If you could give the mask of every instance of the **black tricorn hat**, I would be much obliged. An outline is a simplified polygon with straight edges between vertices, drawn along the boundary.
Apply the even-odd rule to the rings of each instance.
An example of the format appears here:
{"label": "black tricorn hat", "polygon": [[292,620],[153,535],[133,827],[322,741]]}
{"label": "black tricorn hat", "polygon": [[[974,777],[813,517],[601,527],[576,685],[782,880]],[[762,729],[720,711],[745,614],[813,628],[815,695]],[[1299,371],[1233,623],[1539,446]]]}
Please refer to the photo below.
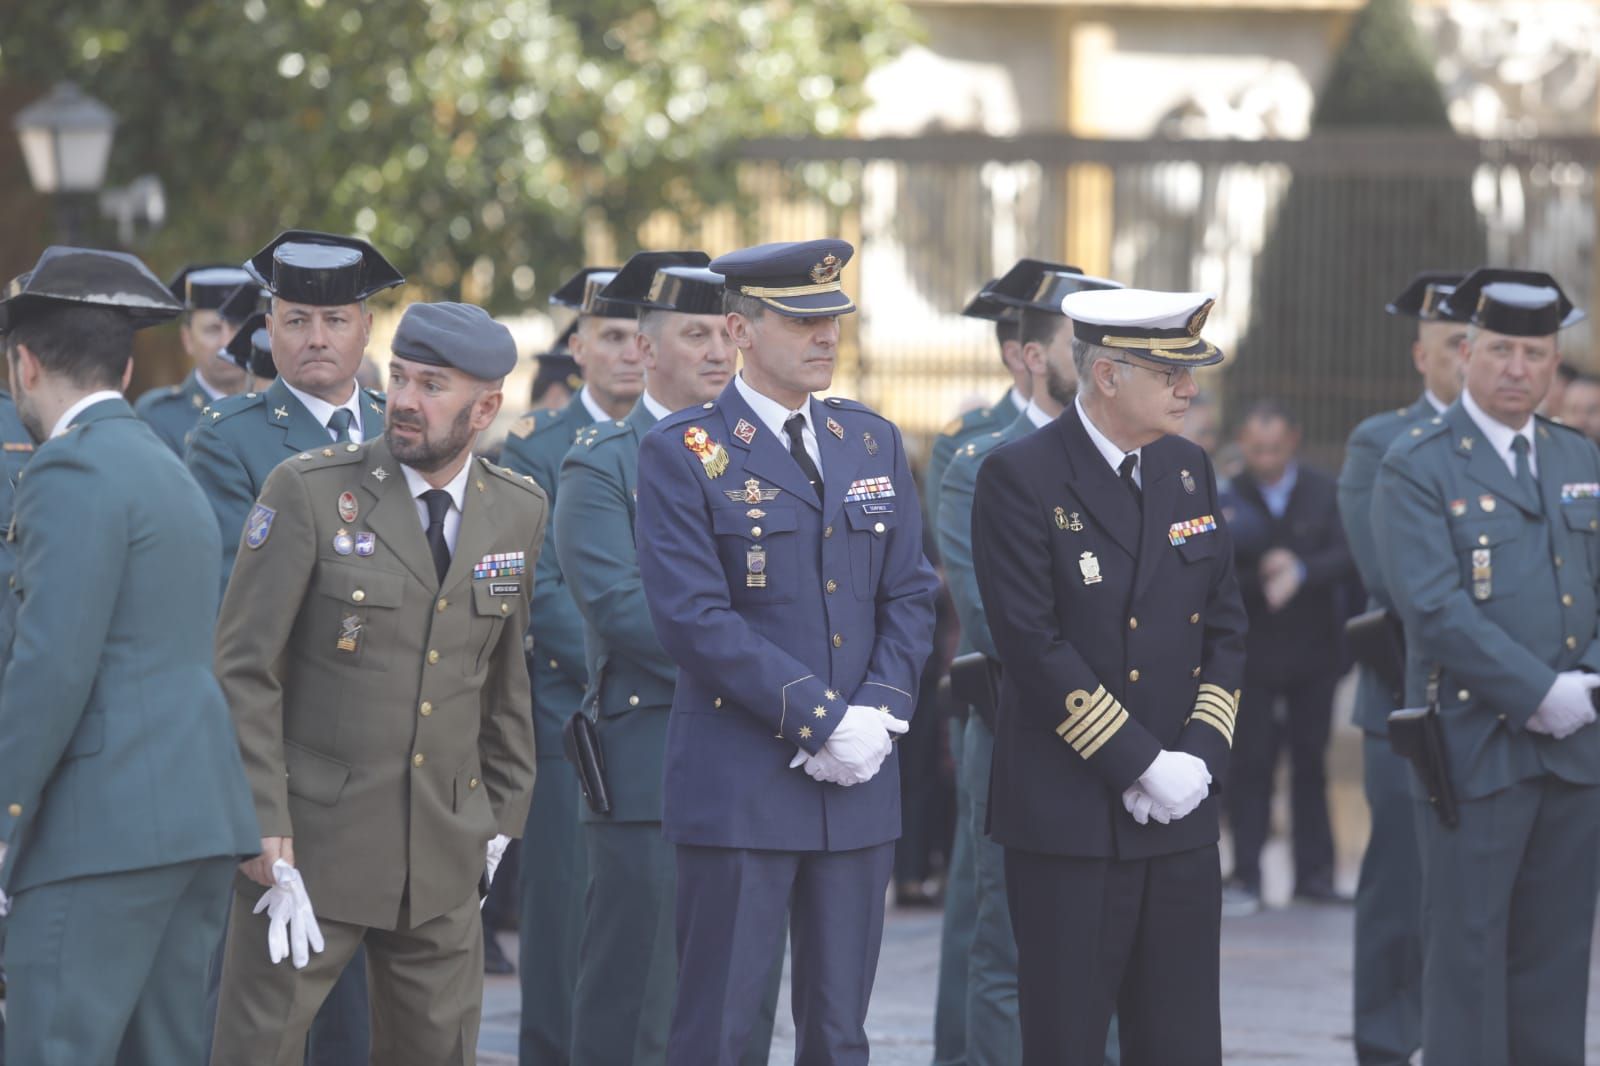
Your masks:
{"label": "black tricorn hat", "polygon": [[185,266],[172,277],[168,285],[174,296],[189,310],[221,310],[240,287],[250,281],[250,275],[243,268],[229,264],[212,263]]}
{"label": "black tricorn hat", "polygon": [[1499,268],[1479,268],[1462,280],[1446,300],[1451,317],[1493,332],[1511,336],[1547,336],[1585,319],[1586,313],[1575,306],[1552,276],[1545,272]]}
{"label": "black tricorn hat", "polygon": [[32,269],[12,280],[0,293],[0,333],[12,328],[31,307],[52,302],[104,307],[124,313],[136,330],[168,320],[184,311],[167,286],[138,258],[125,253],[67,246],[48,246]]}
{"label": "black tricorn hat", "polygon": [[550,297],[550,303],[570,308],[582,315],[599,317],[635,319],[640,309],[636,306],[600,298],[600,294],[619,272],[619,268],[586,266],[581,269],[560,286]]}
{"label": "black tricorn hat", "polygon": [[631,304],[642,310],[663,310],[694,314],[717,313],[722,309],[723,277],[704,268],[711,258],[699,250],[639,252],[630,258],[597,296],[602,300]]}
{"label": "black tricorn hat", "polygon": [[248,317],[225,345],[223,351],[239,367],[257,378],[270,379],[277,377],[277,370],[271,352],[271,340],[265,324],[266,312],[257,311]]}
{"label": "black tricorn hat", "polygon": [[376,293],[404,283],[404,276],[366,240],[312,231],[289,230],[282,233],[244,264],[247,272],[273,296],[290,302],[320,306],[339,306],[360,302]]}
{"label": "black tricorn hat", "polygon": [[1386,312],[1392,315],[1411,317],[1426,321],[1466,321],[1465,316],[1454,317],[1455,311],[1448,304],[1448,298],[1465,276],[1462,272],[1440,271],[1425,271],[1417,274],[1403,291],[1385,306]]}

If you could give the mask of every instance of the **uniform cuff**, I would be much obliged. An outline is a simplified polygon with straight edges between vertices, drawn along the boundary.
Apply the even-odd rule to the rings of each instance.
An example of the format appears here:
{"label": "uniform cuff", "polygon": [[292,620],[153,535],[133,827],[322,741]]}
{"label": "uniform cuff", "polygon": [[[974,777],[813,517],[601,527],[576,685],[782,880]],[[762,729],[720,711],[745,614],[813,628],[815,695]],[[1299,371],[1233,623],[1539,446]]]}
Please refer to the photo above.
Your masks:
{"label": "uniform cuff", "polygon": [[841,721],[848,705],[839,692],[825,687],[815,675],[807,675],[783,685],[777,738],[795,745],[810,754],[818,753]]}
{"label": "uniform cuff", "polygon": [[1092,692],[1082,689],[1074,690],[1065,699],[1067,715],[1056,727],[1056,734],[1085,759],[1091,758],[1127,724],[1130,714],[1102,685]]}
{"label": "uniform cuff", "polygon": [[1215,684],[1201,683],[1194,707],[1185,725],[1198,722],[1210,726],[1222,735],[1231,750],[1236,723],[1239,693],[1231,693]]}
{"label": "uniform cuff", "polygon": [[904,720],[909,721],[914,711],[915,700],[913,695],[905,690],[881,682],[869,681],[862,684],[850,700],[850,704],[870,707]]}

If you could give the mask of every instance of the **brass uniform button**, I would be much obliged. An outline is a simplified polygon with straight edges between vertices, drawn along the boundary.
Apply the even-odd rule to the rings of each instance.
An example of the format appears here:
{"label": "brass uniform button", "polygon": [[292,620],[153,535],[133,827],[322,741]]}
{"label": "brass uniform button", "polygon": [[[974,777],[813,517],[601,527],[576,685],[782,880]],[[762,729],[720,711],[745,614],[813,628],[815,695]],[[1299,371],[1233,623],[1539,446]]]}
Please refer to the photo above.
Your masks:
{"label": "brass uniform button", "polygon": [[433,711],[433,706],[430,701],[423,701],[418,709],[422,717],[430,717]]}
{"label": "brass uniform button", "polygon": [[834,529],[833,525],[829,525],[824,528],[823,534],[824,538],[829,538],[833,535]]}
{"label": "brass uniform button", "polygon": [[549,660],[548,664],[551,669],[558,669],[558,661],[553,658]]}
{"label": "brass uniform button", "polygon": [[1577,637],[1569,635],[1565,641],[1566,647],[1569,649],[1576,649],[1578,645]]}
{"label": "brass uniform button", "polygon": [[419,752],[414,755],[412,761],[414,766],[419,767],[423,765],[425,761],[424,754]]}
{"label": "brass uniform button", "polygon": [[886,526],[881,522],[876,522],[873,527],[876,534],[881,534],[885,532]]}
{"label": "brass uniform button", "polygon": [[427,654],[427,662],[430,664],[437,664],[440,658],[439,651],[432,649]]}
{"label": "brass uniform button", "polygon": [[1136,617],[1130,617],[1128,623],[1128,628],[1135,631],[1138,627],[1138,621]]}
{"label": "brass uniform button", "polygon": [[1574,597],[1570,594],[1563,594],[1561,600],[1562,604],[1569,607],[1574,604]]}
{"label": "brass uniform button", "polygon": [[1200,619],[1200,615],[1197,613],[1192,613],[1189,617],[1189,622],[1192,624],[1197,624]]}
{"label": "brass uniform button", "polygon": [[762,534],[762,529],[759,525],[751,527],[750,533],[752,537],[759,538]]}
{"label": "brass uniform button", "polygon": [[436,604],[436,612],[442,612],[448,608],[448,600],[444,598],[440,598]]}
{"label": "brass uniform button", "polygon": [[841,647],[844,641],[842,635],[835,633],[832,638],[832,643],[835,648]]}
{"label": "brass uniform button", "polygon": [[474,777],[469,777],[469,790],[475,790],[480,783],[478,778]]}
{"label": "brass uniform button", "polygon": [[825,587],[826,593],[831,595],[837,591],[837,581],[833,579],[829,579],[826,583]]}
{"label": "brass uniform button", "polygon": [[713,707],[716,709],[721,709],[723,701],[721,697],[716,697],[713,701]]}
{"label": "brass uniform button", "polygon": [[366,597],[364,590],[360,589],[355,589],[351,595],[351,599],[355,602],[359,603],[364,601]]}
{"label": "brass uniform button", "polygon": [[12,803],[7,807],[8,813],[11,817],[20,817],[23,812],[23,809],[21,805],[17,803]]}
{"label": "brass uniform button", "polygon": [[1485,546],[1489,544],[1489,540],[1486,534],[1479,534],[1478,543]]}
{"label": "brass uniform button", "polygon": [[502,601],[500,608],[502,615],[508,614],[510,609],[510,605],[508,602]]}
{"label": "brass uniform button", "polygon": [[1459,701],[1464,702],[1468,701],[1470,698],[1470,690],[1462,689],[1457,692],[1457,697]]}
{"label": "brass uniform button", "polygon": [[1131,669],[1128,675],[1130,682],[1137,682],[1140,678],[1140,671],[1137,669]]}
{"label": "brass uniform button", "polygon": [[630,695],[628,699],[628,703],[630,707],[637,707],[640,703],[640,698],[636,695]]}

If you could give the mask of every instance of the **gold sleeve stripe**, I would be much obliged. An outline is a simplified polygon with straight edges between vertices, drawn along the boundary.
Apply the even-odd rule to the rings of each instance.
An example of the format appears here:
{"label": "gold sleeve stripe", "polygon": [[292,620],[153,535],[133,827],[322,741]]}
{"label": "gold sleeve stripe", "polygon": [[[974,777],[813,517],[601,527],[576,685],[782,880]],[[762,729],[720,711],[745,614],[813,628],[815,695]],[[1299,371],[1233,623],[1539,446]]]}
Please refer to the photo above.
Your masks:
{"label": "gold sleeve stripe", "polygon": [[1195,710],[1208,709],[1223,717],[1233,720],[1237,713],[1236,709],[1233,705],[1219,701],[1212,697],[1203,696],[1195,702]]}
{"label": "gold sleeve stripe", "polygon": [[1191,717],[1190,721],[1200,721],[1217,729],[1228,741],[1231,747],[1233,736],[1233,728],[1232,724],[1206,711],[1196,711]]}
{"label": "gold sleeve stripe", "polygon": [[1117,707],[1114,703],[1101,710],[1097,711],[1071,722],[1070,728],[1058,732],[1063,739],[1077,747],[1104,722],[1114,716]]}
{"label": "gold sleeve stripe", "polygon": [[1080,750],[1080,754],[1086,759],[1092,757],[1126,722],[1129,716],[1125,709],[1119,708],[1115,717],[1107,727],[1101,731],[1095,739]]}
{"label": "gold sleeve stripe", "polygon": [[1232,705],[1237,705],[1238,695],[1212,683],[1202,683],[1199,687],[1198,696],[1215,696],[1225,703]]}
{"label": "gold sleeve stripe", "polygon": [[1070,717],[1057,728],[1058,734],[1070,743],[1077,743],[1078,739],[1096,723],[1100,721],[1117,707],[1117,701],[1102,689],[1097,697],[1086,711]]}
{"label": "gold sleeve stripe", "polygon": [[1056,732],[1082,756],[1089,759],[1128,721],[1128,714],[1118,701],[1101,686],[1092,694],[1082,689],[1073,691],[1065,700],[1069,716],[1056,727]]}

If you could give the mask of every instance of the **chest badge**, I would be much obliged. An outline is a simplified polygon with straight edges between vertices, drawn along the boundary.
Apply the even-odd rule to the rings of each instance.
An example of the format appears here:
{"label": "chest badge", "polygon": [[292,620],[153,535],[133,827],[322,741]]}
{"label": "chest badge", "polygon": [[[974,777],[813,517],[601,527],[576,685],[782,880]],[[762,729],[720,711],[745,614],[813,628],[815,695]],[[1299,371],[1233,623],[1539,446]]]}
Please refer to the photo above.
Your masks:
{"label": "chest badge", "polygon": [[842,440],[844,436],[844,428],[834,419],[830,417],[826,419],[825,425],[828,431],[834,435],[837,439]]}
{"label": "chest badge", "polygon": [[359,615],[351,614],[343,617],[340,624],[340,631],[336,643],[336,649],[341,652],[348,653],[356,653],[359,649],[361,636],[363,628],[363,621]]}
{"label": "chest badge", "polygon": [[354,539],[345,529],[339,529],[332,540],[333,551],[342,556],[349,556],[354,550],[355,544]]}
{"label": "chest badge", "polygon": [[731,501],[737,503],[758,504],[771,501],[779,495],[782,490],[776,489],[764,489],[757,478],[750,478],[745,481],[742,490],[724,490],[724,495]]}
{"label": "chest badge", "polygon": [[1093,552],[1086,551],[1080,554],[1079,565],[1083,581],[1086,586],[1100,583],[1102,579],[1099,560]]}
{"label": "chest badge", "polygon": [[751,444],[757,432],[756,427],[741,417],[732,431],[734,436],[747,445]]}
{"label": "chest badge", "polygon": [[862,439],[866,450],[869,456],[877,456],[879,449],[878,443],[870,432],[865,432]]}
{"label": "chest badge", "polygon": [[355,554],[359,556],[372,556],[375,551],[375,534],[370,532],[359,532],[355,535],[354,546]]}
{"label": "chest badge", "polygon": [[755,545],[747,549],[747,563],[746,588],[765,588],[767,583],[766,570],[766,551],[764,547]]}
{"label": "chest badge", "polygon": [[1449,514],[1453,517],[1461,517],[1465,515],[1467,510],[1467,505],[1465,499],[1456,499],[1451,501],[1448,506]]}
{"label": "chest badge", "polygon": [[729,463],[729,457],[725,448],[719,442],[713,441],[705,429],[698,426],[691,426],[684,432],[683,439],[685,446],[700,460],[708,478],[716,479],[725,472]]}
{"label": "chest badge", "polygon": [[1484,494],[1479,497],[1478,503],[1482,511],[1486,513],[1491,513],[1495,511],[1497,504],[1496,498],[1490,494]]}
{"label": "chest badge", "polygon": [[1180,471],[1180,481],[1185,492],[1191,495],[1195,494],[1196,490],[1196,486],[1194,478],[1189,470],[1184,469]]}
{"label": "chest badge", "polygon": [[341,520],[346,523],[354,523],[358,515],[358,504],[353,492],[345,491],[338,497],[337,508]]}

